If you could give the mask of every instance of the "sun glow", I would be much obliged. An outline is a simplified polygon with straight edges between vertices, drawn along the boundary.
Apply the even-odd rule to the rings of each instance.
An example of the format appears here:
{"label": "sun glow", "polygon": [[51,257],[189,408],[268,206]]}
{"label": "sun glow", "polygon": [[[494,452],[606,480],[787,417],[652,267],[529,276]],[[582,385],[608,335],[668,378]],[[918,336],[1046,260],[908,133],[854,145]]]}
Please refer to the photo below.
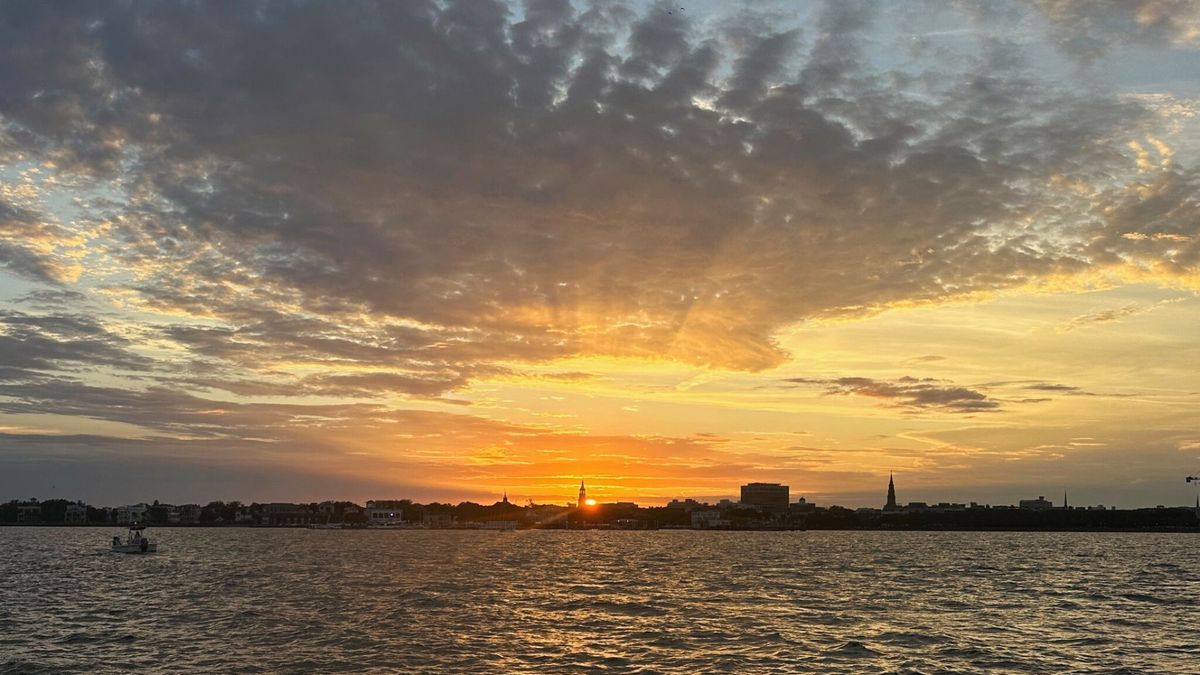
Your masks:
{"label": "sun glow", "polygon": [[596,506],[597,502],[595,499],[589,498],[584,501],[584,505],[590,507]]}

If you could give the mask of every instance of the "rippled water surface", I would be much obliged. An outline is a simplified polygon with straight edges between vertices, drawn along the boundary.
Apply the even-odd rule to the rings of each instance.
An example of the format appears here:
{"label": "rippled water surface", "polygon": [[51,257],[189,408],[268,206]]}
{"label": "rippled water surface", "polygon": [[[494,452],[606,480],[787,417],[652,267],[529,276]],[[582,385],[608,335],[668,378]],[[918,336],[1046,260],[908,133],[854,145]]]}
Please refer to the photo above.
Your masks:
{"label": "rippled water surface", "polygon": [[102,528],[0,528],[0,672],[98,672],[134,669],[167,672],[742,672],[1127,672],[1200,673],[1200,536],[1187,534],[800,532],[333,531],[224,529],[158,529],[161,553],[143,556],[97,553],[117,531]]}

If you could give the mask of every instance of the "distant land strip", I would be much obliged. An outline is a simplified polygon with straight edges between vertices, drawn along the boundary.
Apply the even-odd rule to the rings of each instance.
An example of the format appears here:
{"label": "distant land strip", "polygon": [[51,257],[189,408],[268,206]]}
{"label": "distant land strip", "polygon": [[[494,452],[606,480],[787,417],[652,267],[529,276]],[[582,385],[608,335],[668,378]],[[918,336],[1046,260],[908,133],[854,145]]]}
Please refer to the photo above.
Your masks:
{"label": "distant land strip", "polygon": [[809,504],[778,511],[736,505],[728,508],[675,506],[642,507],[626,502],[580,506],[516,504],[503,500],[487,506],[473,502],[420,504],[407,500],[374,500],[363,506],[345,500],[308,503],[250,503],[213,501],[205,505],[138,504],[118,507],[97,507],[66,499],[8,501],[0,505],[0,525],[25,526],[126,526],[132,523],[165,527],[263,527],[333,529],[450,529],[477,530],[566,529],[659,530],[667,529],[787,531],[794,530],[1052,531],[1200,532],[1200,507],[1165,507],[1117,509],[1075,507],[1029,508],[978,506],[950,509],[928,508],[890,512],[873,509],[850,509],[838,506],[820,507]]}

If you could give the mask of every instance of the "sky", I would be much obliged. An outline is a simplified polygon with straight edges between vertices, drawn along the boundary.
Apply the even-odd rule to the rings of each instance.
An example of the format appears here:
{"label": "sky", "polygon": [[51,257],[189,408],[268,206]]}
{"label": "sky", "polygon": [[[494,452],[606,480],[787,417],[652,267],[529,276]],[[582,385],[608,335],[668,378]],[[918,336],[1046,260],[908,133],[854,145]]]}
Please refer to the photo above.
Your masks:
{"label": "sky", "polygon": [[813,503],[880,507],[893,471],[900,501],[1007,503],[1037,496],[1124,507],[1192,503],[1197,489],[1182,480],[1200,467],[1200,3],[1187,0],[1020,0],[632,3],[535,0],[524,2],[0,2],[0,498],[63,497],[99,503],[397,498],[567,503],[582,479],[598,501],[735,498],[746,481],[783,482]]}

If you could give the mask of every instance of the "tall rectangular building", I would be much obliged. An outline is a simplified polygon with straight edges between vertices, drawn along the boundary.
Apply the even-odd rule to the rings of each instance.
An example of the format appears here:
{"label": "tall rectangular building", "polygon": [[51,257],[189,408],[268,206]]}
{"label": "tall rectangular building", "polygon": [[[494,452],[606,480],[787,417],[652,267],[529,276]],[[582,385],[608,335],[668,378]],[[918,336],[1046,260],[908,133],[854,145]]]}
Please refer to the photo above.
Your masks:
{"label": "tall rectangular building", "polygon": [[787,511],[789,503],[789,486],[776,483],[752,483],[741,486],[741,494],[740,503],[771,511]]}

